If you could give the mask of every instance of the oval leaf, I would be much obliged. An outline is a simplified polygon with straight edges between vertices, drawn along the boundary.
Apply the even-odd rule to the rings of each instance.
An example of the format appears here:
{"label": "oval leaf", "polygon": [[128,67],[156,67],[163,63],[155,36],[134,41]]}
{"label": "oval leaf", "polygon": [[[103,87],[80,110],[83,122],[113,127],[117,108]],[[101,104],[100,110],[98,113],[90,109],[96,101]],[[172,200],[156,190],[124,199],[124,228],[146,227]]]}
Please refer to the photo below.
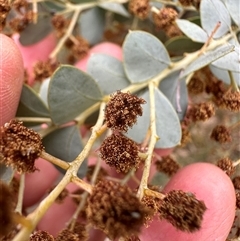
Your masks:
{"label": "oval leaf", "polygon": [[23,86],[19,104],[16,116],[21,117],[49,117],[49,111],[47,107],[42,100],[34,90],[29,86],[24,84]]}
{"label": "oval leaf", "polygon": [[207,33],[200,27],[197,25],[187,20],[181,19],[177,19],[176,22],[181,31],[188,37],[192,40],[196,42],[205,43],[207,41],[208,37]]}
{"label": "oval leaf", "polygon": [[158,74],[164,69],[168,67],[170,63],[170,59],[167,51],[163,44],[154,36],[146,32],[140,31],[131,31],[127,36],[123,44],[123,48],[124,68],[127,76],[132,83],[138,83],[143,82],[150,79],[154,77]]}
{"label": "oval leaf", "polygon": [[240,26],[240,10],[239,1],[233,0],[225,0],[225,2],[227,9],[228,9],[231,16],[234,21],[238,26],[239,28]]}
{"label": "oval leaf", "polygon": [[205,66],[206,66],[212,62],[233,51],[234,47],[233,45],[227,45],[229,44],[222,46],[221,46],[212,51],[210,51],[206,53],[201,55],[198,59],[194,61],[188,66],[186,68],[181,74],[181,77],[184,77],[197,70]]}
{"label": "oval leaf", "polygon": [[130,17],[130,15],[128,11],[124,8],[122,4],[115,2],[117,3],[113,2],[107,2],[103,3],[99,3],[98,6],[106,10],[119,14],[126,17]]}
{"label": "oval leaf", "polygon": [[9,184],[11,181],[14,175],[14,169],[13,171],[12,167],[7,167],[4,165],[0,163],[0,179],[4,182]]}
{"label": "oval leaf", "polygon": [[[81,138],[78,126],[74,125],[75,126],[69,126],[58,129],[52,132],[43,138],[43,145],[45,146],[45,150],[52,155],[65,161],[68,162],[75,160],[75,159],[83,149],[82,138]],[[86,174],[87,168],[87,164],[85,160],[78,171],[78,177],[83,178]],[[62,168],[57,167],[61,172],[66,172],[61,169]]]}
{"label": "oval leaf", "polygon": [[220,26],[214,35],[213,38],[219,38],[221,37],[229,31],[231,24],[231,19],[227,9],[221,0],[201,0],[200,8],[201,24],[203,28],[207,33],[210,36],[213,31],[218,23],[219,21],[221,24]]}
{"label": "oval leaf", "polygon": [[87,65],[87,72],[95,79],[102,91],[105,95],[108,95],[118,90],[120,90],[130,85],[130,83],[127,78],[124,71],[122,63],[117,59],[111,56],[103,54],[93,54],[90,58]]}
{"label": "oval leaf", "polygon": [[82,112],[97,102],[102,99],[102,94],[98,86],[93,78],[87,74],[80,70],[76,68],[71,66],[63,65],[55,71],[51,78],[49,85],[48,94],[48,101],[50,116],[55,124],[63,124],[67,122],[72,120]]}
{"label": "oval leaf", "polygon": [[[155,109],[156,117],[156,121],[157,135],[161,138],[157,142],[155,148],[170,148],[175,146],[179,144],[181,140],[181,128],[179,119],[172,105],[169,101],[164,95],[161,91],[156,88],[155,91],[155,99],[156,111]],[[147,91],[140,96],[148,102],[143,105],[143,116],[139,117],[137,123],[133,127],[133,128],[128,131],[127,135],[134,140],[139,143],[140,143],[145,139],[150,122],[150,111],[149,96],[149,92]]]}

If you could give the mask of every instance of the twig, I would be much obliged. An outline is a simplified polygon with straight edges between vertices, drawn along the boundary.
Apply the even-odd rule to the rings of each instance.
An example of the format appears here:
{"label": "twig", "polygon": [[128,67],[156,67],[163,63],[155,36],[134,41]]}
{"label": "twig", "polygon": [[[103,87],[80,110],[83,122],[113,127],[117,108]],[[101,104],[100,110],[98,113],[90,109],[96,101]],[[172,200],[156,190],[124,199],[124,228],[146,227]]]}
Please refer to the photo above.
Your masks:
{"label": "twig", "polygon": [[232,73],[232,71],[228,70],[229,78],[230,76],[231,85],[235,91],[239,92],[240,91],[235,79]]}
{"label": "twig", "polygon": [[25,174],[23,174],[25,173],[21,174],[20,179],[20,184],[18,194],[18,200],[17,205],[15,209],[15,212],[19,213],[20,215],[22,214],[23,198],[24,194],[25,182]]}

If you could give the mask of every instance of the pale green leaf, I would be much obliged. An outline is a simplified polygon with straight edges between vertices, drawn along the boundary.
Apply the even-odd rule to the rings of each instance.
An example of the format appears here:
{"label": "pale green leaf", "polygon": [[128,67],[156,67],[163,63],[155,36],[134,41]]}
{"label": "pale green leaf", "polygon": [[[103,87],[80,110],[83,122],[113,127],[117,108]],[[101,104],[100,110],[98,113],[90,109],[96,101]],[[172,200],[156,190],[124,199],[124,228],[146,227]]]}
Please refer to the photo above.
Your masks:
{"label": "pale green leaf", "polygon": [[130,83],[125,74],[122,63],[117,59],[111,56],[103,54],[93,54],[90,58],[87,65],[87,71],[95,80],[98,84],[100,88],[105,95],[108,95],[118,90],[125,88],[130,85]]}
{"label": "pale green leaf", "polygon": [[208,37],[207,33],[200,27],[197,25],[187,20],[181,19],[177,19],[176,22],[181,31],[188,37],[192,40],[196,42],[205,43],[207,41]]}
{"label": "pale green leaf", "polygon": [[142,31],[131,31],[126,37],[123,44],[123,48],[124,68],[127,76],[132,83],[138,83],[143,82],[150,79],[154,77],[158,74],[163,70],[168,67],[170,63],[170,59],[167,51],[163,44],[154,36],[146,32]]}
{"label": "pale green leaf", "polygon": [[51,78],[49,85],[48,94],[48,104],[51,118],[55,124],[62,124],[72,120],[80,114],[85,110],[97,102],[102,99],[102,94],[98,86],[93,78],[84,72],[74,67],[66,65],[63,65],[55,71]]}
{"label": "pale green leaf", "polygon": [[[52,155],[63,160],[63,161],[70,162],[74,160],[79,154],[83,149],[82,138],[81,138],[78,126],[74,125],[75,126],[69,126],[58,129],[52,132],[43,138],[43,144],[45,147],[46,152],[47,152]],[[78,175],[81,179],[85,176],[87,169],[87,164],[85,160],[78,171]],[[62,171],[63,170],[57,167],[58,169]]]}
{"label": "pale green leaf", "polygon": [[102,2],[104,3],[99,3],[98,6],[106,10],[119,14],[123,16],[128,17],[130,16],[129,12],[126,10],[122,4],[115,2]]}
{"label": "pale green leaf", "polygon": [[14,175],[14,169],[13,171],[12,167],[7,167],[4,165],[0,163],[0,180],[4,182],[9,184],[11,181]]}

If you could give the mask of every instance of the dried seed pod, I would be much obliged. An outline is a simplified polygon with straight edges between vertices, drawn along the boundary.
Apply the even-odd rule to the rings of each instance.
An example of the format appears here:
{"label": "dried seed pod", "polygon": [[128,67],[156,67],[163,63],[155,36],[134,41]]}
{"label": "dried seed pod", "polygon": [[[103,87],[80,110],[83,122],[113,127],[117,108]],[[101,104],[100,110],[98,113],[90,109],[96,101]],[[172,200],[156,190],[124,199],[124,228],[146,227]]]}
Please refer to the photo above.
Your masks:
{"label": "dried seed pod", "polygon": [[16,169],[20,173],[27,173],[33,172],[37,169],[34,165],[36,160],[40,155],[40,154],[44,149],[41,139],[40,135],[36,132],[24,126],[23,127],[23,123],[17,120],[11,120],[10,122],[5,124],[5,125],[0,127],[0,162],[7,166],[11,166]]}
{"label": "dried seed pod", "polygon": [[232,181],[235,189],[236,189],[240,190],[240,176],[235,176],[237,177],[234,177]]}
{"label": "dried seed pod", "polygon": [[47,232],[45,231],[39,230],[37,231],[30,236],[30,241],[54,241],[54,237]]}
{"label": "dried seed pod", "polygon": [[164,156],[161,158],[162,159],[155,162],[156,167],[159,172],[162,172],[168,175],[168,176],[172,176],[174,174],[178,171],[180,167],[178,163],[170,156]]}
{"label": "dried seed pod", "polygon": [[159,209],[160,217],[165,219],[171,223],[175,227],[183,231],[190,232],[198,231],[201,227],[203,216],[207,208],[203,202],[196,199],[195,195],[191,193],[187,193],[180,190],[173,190],[168,193],[162,201],[162,204]]}
{"label": "dried seed pod", "polygon": [[134,15],[140,19],[145,19],[147,18],[150,11],[150,9],[149,0],[130,0],[129,3],[129,12],[130,12]]}
{"label": "dried seed pod", "polygon": [[119,237],[127,237],[131,235],[136,235],[139,233],[142,226],[144,224],[145,216],[149,214],[151,211],[141,203],[139,199],[135,196],[132,190],[128,187],[112,181],[103,180],[97,183],[93,188],[92,193],[88,199],[88,206],[87,210],[88,218],[89,222],[97,228],[100,229],[108,235],[112,239]]}
{"label": "dried seed pod", "polygon": [[217,125],[212,131],[211,136],[210,134],[210,138],[222,144],[223,143],[230,142],[232,141],[231,134],[227,127],[226,127],[222,125]]}
{"label": "dried seed pod", "polygon": [[138,147],[134,141],[121,134],[112,134],[112,135],[106,138],[103,142],[100,148],[100,156],[106,163],[112,167],[115,167],[116,171],[126,173],[130,171],[130,170],[134,168],[138,168],[141,159],[138,155],[139,150]]}
{"label": "dried seed pod", "polygon": [[128,127],[132,127],[136,122],[137,120],[137,116],[141,116],[142,114],[142,109],[141,105],[147,102],[141,98],[138,97],[129,93],[122,93],[121,91],[117,91],[115,94],[111,95],[110,101],[108,103],[105,110],[105,120],[108,128],[112,128],[110,129],[115,130],[126,132],[128,129]]}
{"label": "dried seed pod", "polygon": [[237,167],[234,167],[232,160],[230,158],[226,157],[227,158],[224,158],[220,160],[217,162],[217,166],[223,170],[228,176],[230,176],[235,172],[236,168]]}

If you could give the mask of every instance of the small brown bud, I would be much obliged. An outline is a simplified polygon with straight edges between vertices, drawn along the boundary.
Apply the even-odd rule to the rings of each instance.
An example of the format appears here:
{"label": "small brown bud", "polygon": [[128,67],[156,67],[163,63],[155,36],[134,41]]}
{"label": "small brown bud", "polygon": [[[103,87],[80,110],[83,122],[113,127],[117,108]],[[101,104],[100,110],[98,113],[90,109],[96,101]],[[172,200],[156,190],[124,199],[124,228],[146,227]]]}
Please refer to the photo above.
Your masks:
{"label": "small brown bud", "polygon": [[163,156],[161,159],[161,160],[156,161],[155,166],[156,164],[157,171],[162,172],[168,175],[168,176],[172,176],[174,174],[178,171],[180,167],[178,163],[170,156]]}
{"label": "small brown bud", "polygon": [[88,53],[90,46],[88,41],[82,37],[81,36],[77,36],[76,39],[77,43],[74,43],[72,47],[71,48],[71,53],[74,58],[78,60],[79,60],[85,57]]}
{"label": "small brown bud", "polygon": [[158,13],[153,12],[153,20],[157,28],[165,30],[171,25],[173,24],[178,14],[177,11],[172,8],[164,7],[166,8],[161,8]]}
{"label": "small brown bud", "polygon": [[209,102],[208,103],[204,103],[196,104],[190,109],[189,116],[194,122],[199,121],[206,121],[206,120],[211,118],[214,114],[215,116],[215,109],[213,104]]}
{"label": "small brown bud", "polygon": [[100,151],[100,156],[106,163],[112,167],[115,167],[116,171],[126,173],[130,171],[130,170],[134,168],[138,168],[141,159],[138,155],[138,147],[134,141],[119,133],[120,134],[113,134],[105,139],[102,144],[99,151]]}
{"label": "small brown bud", "polygon": [[228,91],[223,95],[222,99],[222,103],[223,103],[221,107],[222,107],[234,112],[239,112],[240,110],[240,92],[234,91],[236,92]]}
{"label": "small brown bud", "polygon": [[228,176],[230,176],[235,172],[236,168],[237,167],[234,167],[232,160],[227,157],[225,158],[224,158],[220,160],[217,162],[217,166],[223,170]]}
{"label": "small brown bud", "polygon": [[16,169],[20,173],[27,173],[33,172],[37,169],[34,165],[36,160],[40,155],[40,154],[44,149],[41,139],[40,135],[36,132],[24,126],[23,127],[23,123],[17,120],[11,120],[9,123],[5,123],[5,125],[0,127],[0,162],[7,166],[11,166]]}
{"label": "small brown bud", "polygon": [[29,22],[28,19],[23,17],[24,18],[15,18],[10,20],[9,23],[9,24],[13,31],[17,32],[18,33],[22,32],[27,26]]}
{"label": "small brown bud", "polygon": [[3,29],[6,23],[6,19],[9,12],[11,10],[10,3],[8,0],[0,0],[0,32]]}
{"label": "small brown bud", "polygon": [[190,232],[198,231],[201,227],[203,216],[207,208],[206,207],[203,201],[200,201],[196,199],[195,195],[191,193],[187,193],[180,190],[173,190],[168,193],[162,201],[162,204],[159,209],[160,217],[165,219],[171,223],[175,227],[183,231]]}
{"label": "small brown bud", "polygon": [[112,181],[103,180],[97,183],[94,187],[90,196],[88,200],[88,206],[87,210],[88,218],[89,222],[97,228],[100,229],[108,235],[112,239],[119,237],[127,237],[131,235],[136,235],[139,233],[142,226],[144,224],[145,216],[149,214],[150,210],[143,205],[140,201],[134,194],[132,190],[128,187]]}
{"label": "small brown bud", "polygon": [[131,236],[126,238],[125,237],[124,241],[142,241],[139,239],[140,238],[134,235]]}
{"label": "small brown bud", "polygon": [[30,241],[54,241],[54,237],[47,232],[45,231],[39,230],[37,231],[30,236]]}
{"label": "small brown bud", "polygon": [[137,116],[142,116],[142,109],[141,105],[147,102],[141,98],[138,97],[129,93],[122,93],[121,91],[117,91],[115,94],[111,95],[110,101],[109,102],[106,107],[105,112],[105,118],[107,126],[107,127],[113,129],[111,130],[116,130],[126,132],[128,129],[128,127],[132,127],[136,122],[137,120]]}
{"label": "small brown bud", "polygon": [[232,141],[231,134],[227,127],[226,127],[222,125],[217,125],[212,131],[210,138],[222,144],[223,143],[230,142]]}
{"label": "small brown bud", "polygon": [[237,177],[234,177],[232,181],[235,189],[236,189],[240,190],[240,176],[235,176]]}
{"label": "small brown bud", "polygon": [[149,0],[130,0],[129,3],[129,12],[130,12],[134,15],[140,19],[145,19],[147,18],[150,11],[150,9]]}
{"label": "small brown bud", "polygon": [[27,10],[28,6],[28,2],[25,0],[14,0],[12,4],[12,5],[15,9],[17,11],[22,14],[24,14]]}
{"label": "small brown bud", "polygon": [[165,32],[168,37],[171,38],[179,36],[182,36],[183,35],[181,31],[176,24],[171,24],[173,25],[168,25],[170,26],[166,27]]}
{"label": "small brown bud", "polygon": [[194,74],[194,75],[191,79],[187,87],[188,87],[188,90],[190,94],[197,95],[203,93],[205,89],[205,83],[201,78],[200,79],[198,75]]}
{"label": "small brown bud", "polygon": [[191,138],[191,134],[189,130],[185,127],[182,125],[182,131],[181,146],[182,146],[186,145],[189,141],[190,143]]}

